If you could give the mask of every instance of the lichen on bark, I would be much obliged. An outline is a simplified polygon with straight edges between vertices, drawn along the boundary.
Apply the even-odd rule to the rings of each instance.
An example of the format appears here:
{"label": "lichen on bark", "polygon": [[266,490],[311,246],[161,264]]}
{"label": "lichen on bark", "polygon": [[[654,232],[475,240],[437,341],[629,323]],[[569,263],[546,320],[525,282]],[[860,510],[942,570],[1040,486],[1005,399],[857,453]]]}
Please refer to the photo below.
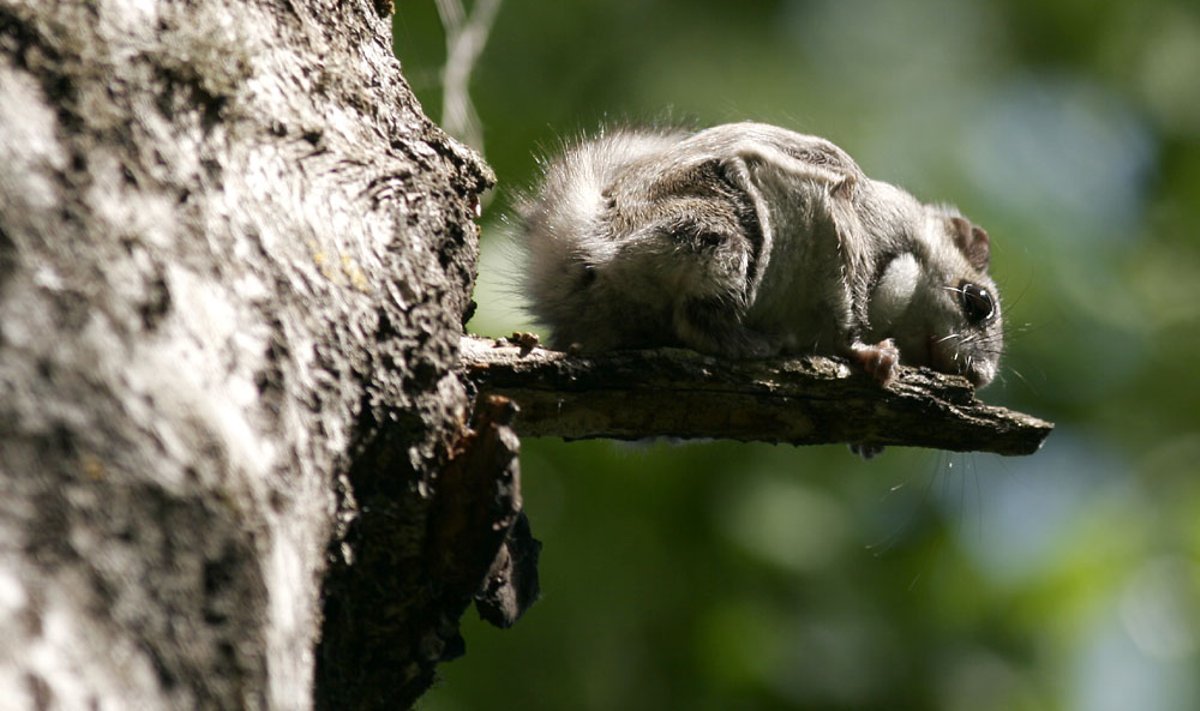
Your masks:
{"label": "lichen on bark", "polygon": [[[487,166],[424,118],[391,52],[390,23],[370,2],[44,2],[0,1],[0,540],[0,631],[11,641],[0,654],[0,696],[19,705],[205,706],[303,708],[312,704],[323,590],[353,607],[362,603],[363,573],[346,562],[380,561],[390,616],[368,631],[362,621],[324,617],[329,649],[399,649],[365,660],[404,677],[409,646],[395,634],[439,634],[444,621],[402,618],[424,546],[420,518],[437,498],[436,474],[468,417],[467,393],[454,375],[462,317],[475,273],[477,195],[493,181]],[[361,536],[396,510],[410,517],[406,541]],[[331,674],[327,691],[350,694]]]}

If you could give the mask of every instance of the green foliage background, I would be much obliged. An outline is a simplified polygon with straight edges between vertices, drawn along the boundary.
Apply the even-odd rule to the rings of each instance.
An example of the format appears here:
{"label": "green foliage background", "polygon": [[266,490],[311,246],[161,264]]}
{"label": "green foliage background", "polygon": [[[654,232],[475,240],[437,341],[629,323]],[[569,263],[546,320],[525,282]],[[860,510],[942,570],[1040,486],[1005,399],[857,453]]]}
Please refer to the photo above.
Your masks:
{"label": "green foliage background", "polygon": [[[893,449],[867,464],[839,447],[802,449],[710,443],[680,445],[526,440],[522,460],[527,510],[545,547],[541,567],[544,597],[516,627],[505,632],[467,621],[467,656],[442,668],[444,680],[420,705],[431,711],[470,709],[1191,709],[1200,708],[1200,401],[1195,363],[1200,337],[1200,5],[1173,0],[751,0],[505,0],[471,87],[500,186],[486,212],[476,332],[498,336],[526,326],[513,285],[519,266],[502,246],[500,217],[514,192],[534,179],[534,155],[604,123],[682,121],[703,125],[753,118],[827,136],[848,150],[872,176],[901,184],[924,199],[954,202],[992,233],[994,270],[1005,298],[1009,347],[1003,379],[984,392],[985,399],[1055,420],[1059,427],[1040,454],[1020,460]],[[443,36],[432,1],[401,0],[396,17],[396,51],[428,114],[439,116]]]}

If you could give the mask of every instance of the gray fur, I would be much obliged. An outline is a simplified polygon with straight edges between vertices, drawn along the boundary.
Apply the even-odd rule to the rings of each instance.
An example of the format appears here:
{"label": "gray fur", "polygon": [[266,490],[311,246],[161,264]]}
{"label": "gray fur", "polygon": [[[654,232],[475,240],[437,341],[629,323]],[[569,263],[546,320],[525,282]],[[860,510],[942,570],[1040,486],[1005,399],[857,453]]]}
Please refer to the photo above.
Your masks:
{"label": "gray fur", "polygon": [[[988,237],[952,208],[923,205],[902,189],[867,178],[849,155],[828,141],[763,124],[737,123],[696,131],[614,130],[571,147],[547,164],[541,186],[519,205],[519,228],[528,257],[525,285],[534,316],[550,329],[550,345],[595,351],[671,345],[735,358],[804,353],[875,358],[898,345],[902,362],[963,374],[982,387],[995,376],[1002,347],[999,295],[987,273]],[[893,356],[877,377],[889,378]]]}

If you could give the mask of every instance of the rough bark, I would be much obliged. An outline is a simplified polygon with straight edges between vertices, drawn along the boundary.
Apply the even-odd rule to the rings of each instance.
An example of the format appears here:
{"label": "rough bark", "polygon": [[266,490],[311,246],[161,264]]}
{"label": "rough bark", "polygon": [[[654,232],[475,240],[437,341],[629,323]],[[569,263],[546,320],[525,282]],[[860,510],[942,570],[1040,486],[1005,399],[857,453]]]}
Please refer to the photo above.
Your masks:
{"label": "rough bark", "polygon": [[[508,525],[519,502],[503,422],[465,428],[470,401],[454,372],[476,257],[476,196],[492,181],[486,166],[426,120],[400,74],[385,4],[366,0],[196,0],[181,2],[0,0],[0,636],[0,696],[6,707],[196,708],[304,708],[313,705],[314,669],[322,698],[351,706],[408,700],[430,682],[432,666],[455,644],[457,618],[492,560],[457,561],[436,546],[475,538],[496,549],[495,534],[441,535],[453,506],[439,491],[438,474],[459,461],[485,461],[491,474],[460,463],[457,491],[508,492],[463,523]],[[491,458],[470,455],[475,441],[490,442]]]}
{"label": "rough bark", "polygon": [[810,444],[846,443],[866,446],[868,452],[881,446],[916,446],[958,451],[982,451],[1010,455],[1030,454],[1038,450],[1054,424],[1020,413],[982,403],[967,380],[927,370],[902,367],[898,378],[885,390],[843,361],[820,357],[737,361],[722,360],[679,348],[579,356],[537,348],[527,337],[524,345],[465,336],[462,342],[464,372],[481,393],[509,397],[522,408],[514,423],[520,435],[595,438],[639,439],[648,437],[707,438]]}

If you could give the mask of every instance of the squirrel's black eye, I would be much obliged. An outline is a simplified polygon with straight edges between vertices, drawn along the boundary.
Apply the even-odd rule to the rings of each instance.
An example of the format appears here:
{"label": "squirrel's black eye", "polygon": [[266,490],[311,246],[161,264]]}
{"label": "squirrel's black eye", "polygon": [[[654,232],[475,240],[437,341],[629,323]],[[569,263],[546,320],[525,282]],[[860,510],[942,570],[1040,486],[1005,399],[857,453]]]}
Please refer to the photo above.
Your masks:
{"label": "squirrel's black eye", "polygon": [[970,282],[963,282],[958,290],[962,306],[967,319],[971,323],[979,323],[992,317],[995,313],[995,304],[992,296],[989,291],[985,288]]}

